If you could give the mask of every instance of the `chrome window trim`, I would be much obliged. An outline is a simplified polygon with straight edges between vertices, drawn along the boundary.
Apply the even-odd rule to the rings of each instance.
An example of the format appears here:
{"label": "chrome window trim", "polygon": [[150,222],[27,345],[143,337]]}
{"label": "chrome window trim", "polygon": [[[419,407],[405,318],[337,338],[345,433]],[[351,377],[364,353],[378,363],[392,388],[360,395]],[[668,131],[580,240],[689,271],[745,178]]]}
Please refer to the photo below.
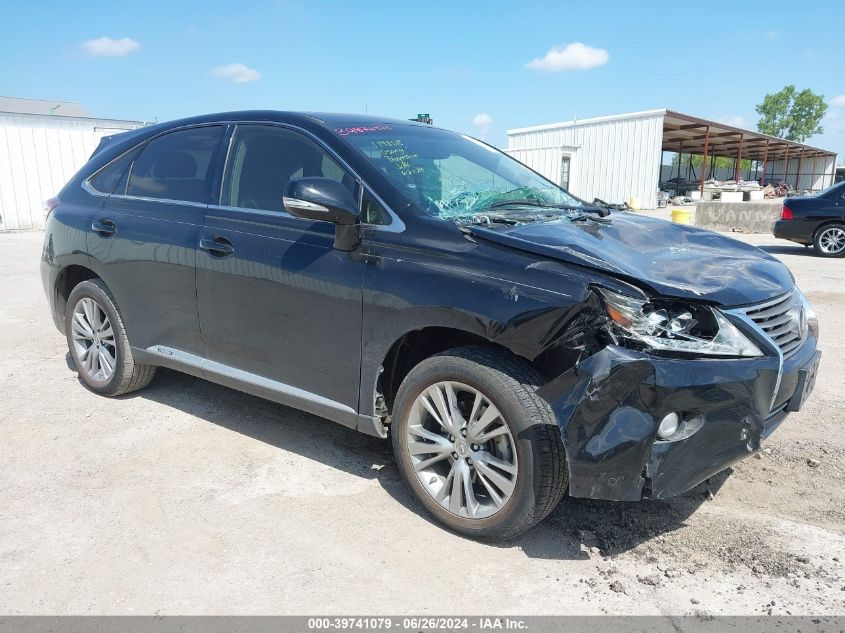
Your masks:
{"label": "chrome window trim", "polygon": [[138,196],[123,194],[112,194],[108,197],[120,199],[159,203],[174,204],[202,208],[207,208],[209,205],[205,203],[183,200],[178,200],[162,198],[157,198]]}
{"label": "chrome window trim", "polygon": [[276,211],[237,207],[212,204],[207,207],[211,211],[229,211],[242,212],[256,215],[276,218],[281,217],[306,221],[313,222],[313,220],[307,220],[294,216],[283,209]]}
{"label": "chrome window trim", "polygon": [[[81,184],[81,188],[88,193],[94,196],[107,198],[112,194],[107,194],[98,190],[90,184],[89,180],[94,177],[95,174],[88,178],[84,179]],[[97,174],[100,172],[98,170]]]}
{"label": "chrome window trim", "polygon": [[[315,142],[353,176],[359,186],[358,204],[361,209],[364,188],[373,196],[386,211],[391,219],[391,224],[373,224],[365,223],[360,225],[369,229],[394,233],[403,233],[406,226],[400,217],[368,183],[332,148],[313,133],[297,125],[284,122],[260,120],[247,120],[237,121],[225,120],[204,123],[190,124],[164,130],[153,136],[140,141],[82,181],[82,188],[90,194],[100,197],[113,197],[122,199],[185,205],[220,210],[240,211],[277,216],[281,214],[292,219],[296,217],[283,210],[275,211],[252,209],[222,205],[223,178],[229,161],[233,141],[238,125],[265,125],[286,128],[303,134]],[[135,196],[115,193],[109,194],[101,192],[92,186],[89,181],[120,158],[157,138],[166,134],[182,130],[210,126],[234,126],[229,139],[216,204],[197,203],[192,201],[187,201]],[[130,170],[135,165],[133,160]]]}
{"label": "chrome window trim", "polygon": [[[115,163],[123,158],[127,155],[135,151],[147,141],[141,141],[117,156],[83,180],[81,184],[82,189],[92,195],[100,197],[107,197],[113,194],[106,193],[96,189],[90,181],[96,177]],[[134,165],[134,159],[129,167],[131,169],[132,165]]]}
{"label": "chrome window trim", "polygon": [[359,209],[362,209],[363,199],[363,191],[365,187],[367,192],[374,197],[379,204],[384,208],[391,217],[392,223],[387,225],[377,224],[364,224],[364,226],[387,232],[400,233],[404,232],[406,226],[402,220],[373,189],[367,183],[362,180],[363,185],[360,194]]}
{"label": "chrome window trim", "polygon": [[191,201],[135,196],[123,194],[108,194],[101,192],[92,186],[87,179],[82,182],[81,187],[86,191],[92,195],[100,197],[142,201],[160,203],[175,204],[203,208],[210,206],[205,203],[200,203]]}
{"label": "chrome window trim", "polygon": [[225,184],[226,172],[231,156],[232,149],[238,125],[229,123],[227,129],[229,136],[223,163],[220,174],[219,187],[216,197],[216,206],[222,208],[235,208],[222,203],[223,197],[223,192]]}
{"label": "chrome window trim", "polygon": [[[192,201],[165,199],[167,198],[156,198],[114,193],[108,194],[97,190],[89,181],[98,175],[104,170],[128,154],[158,138],[167,134],[188,129],[217,126],[224,128],[222,132],[225,136],[227,126],[231,124],[230,122],[207,122],[203,123],[189,124],[163,130],[153,136],[143,139],[113,159],[82,181],[81,188],[90,194],[100,197],[114,197],[124,199],[167,203],[172,204],[181,204],[192,206],[207,207],[209,203],[200,203]],[[127,189],[135,163],[134,159],[129,167],[129,173],[126,180]]]}

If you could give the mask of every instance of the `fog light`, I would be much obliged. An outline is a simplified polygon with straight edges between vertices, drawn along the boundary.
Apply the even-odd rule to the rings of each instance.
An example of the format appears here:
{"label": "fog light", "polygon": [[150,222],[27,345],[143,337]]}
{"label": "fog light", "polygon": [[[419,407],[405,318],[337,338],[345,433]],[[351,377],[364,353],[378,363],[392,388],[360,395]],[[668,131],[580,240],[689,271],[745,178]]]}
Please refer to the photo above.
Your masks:
{"label": "fog light", "polygon": [[680,422],[680,416],[675,412],[667,414],[661,421],[657,433],[659,438],[665,440],[670,438],[677,432]]}

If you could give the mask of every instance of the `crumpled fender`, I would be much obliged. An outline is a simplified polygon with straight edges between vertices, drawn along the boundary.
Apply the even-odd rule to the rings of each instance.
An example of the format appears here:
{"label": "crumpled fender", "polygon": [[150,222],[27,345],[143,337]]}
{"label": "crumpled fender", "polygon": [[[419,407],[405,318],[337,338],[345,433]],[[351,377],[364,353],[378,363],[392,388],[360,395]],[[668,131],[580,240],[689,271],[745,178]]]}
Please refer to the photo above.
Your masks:
{"label": "crumpled fender", "polygon": [[[778,369],[776,359],[765,358],[729,361],[665,358],[610,345],[539,389],[538,394],[550,404],[560,426],[569,469],[569,492],[570,496],[616,500],[639,500],[644,497],[661,498],[681,493],[757,449],[764,430]],[[702,428],[687,439],[671,442],[656,442],[658,422],[672,410],[704,415],[705,422]]]}
{"label": "crumpled fender", "polygon": [[538,394],[550,402],[560,425],[569,468],[570,496],[638,501],[644,482],[641,472],[656,435],[656,425],[648,411],[655,398],[653,365],[645,361],[625,358],[606,349],[588,358],[539,390]]}

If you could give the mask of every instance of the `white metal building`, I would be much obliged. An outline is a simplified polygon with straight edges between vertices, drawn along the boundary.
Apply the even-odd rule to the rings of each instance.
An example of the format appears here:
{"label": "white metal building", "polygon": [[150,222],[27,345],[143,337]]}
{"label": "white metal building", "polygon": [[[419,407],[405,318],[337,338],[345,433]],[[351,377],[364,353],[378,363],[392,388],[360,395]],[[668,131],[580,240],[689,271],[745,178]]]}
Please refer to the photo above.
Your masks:
{"label": "white metal building", "polygon": [[101,137],[141,127],[143,122],[93,118],[78,105],[66,102],[56,102],[0,97],[0,230],[44,228],[43,202],[56,194],[87,160],[98,144]]}
{"label": "white metal building", "polygon": [[[664,109],[585,119],[509,130],[507,153],[585,200],[598,198],[611,203],[620,203],[635,197],[642,208],[656,208],[664,152],[704,155],[703,165],[708,166],[715,176],[723,176],[709,164],[716,155],[737,158],[737,166],[744,159],[751,159],[759,172],[751,176],[768,181],[786,180],[799,189],[821,189],[833,183],[836,156],[833,152]],[[712,173],[706,168],[695,176],[702,181]],[[737,168],[733,177],[743,176]]]}

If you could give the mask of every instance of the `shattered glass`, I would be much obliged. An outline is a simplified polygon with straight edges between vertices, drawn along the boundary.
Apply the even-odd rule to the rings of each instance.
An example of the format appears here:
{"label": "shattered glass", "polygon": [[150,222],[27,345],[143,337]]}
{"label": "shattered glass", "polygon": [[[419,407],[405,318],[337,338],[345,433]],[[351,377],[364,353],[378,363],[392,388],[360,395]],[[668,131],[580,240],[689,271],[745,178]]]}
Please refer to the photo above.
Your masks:
{"label": "shattered glass", "polygon": [[342,138],[365,156],[398,188],[412,201],[432,216],[461,223],[487,223],[502,222],[511,224],[541,221],[571,221],[582,218],[585,203],[505,154],[472,138],[448,131],[411,125],[392,124],[365,129],[361,132],[341,134]]}

